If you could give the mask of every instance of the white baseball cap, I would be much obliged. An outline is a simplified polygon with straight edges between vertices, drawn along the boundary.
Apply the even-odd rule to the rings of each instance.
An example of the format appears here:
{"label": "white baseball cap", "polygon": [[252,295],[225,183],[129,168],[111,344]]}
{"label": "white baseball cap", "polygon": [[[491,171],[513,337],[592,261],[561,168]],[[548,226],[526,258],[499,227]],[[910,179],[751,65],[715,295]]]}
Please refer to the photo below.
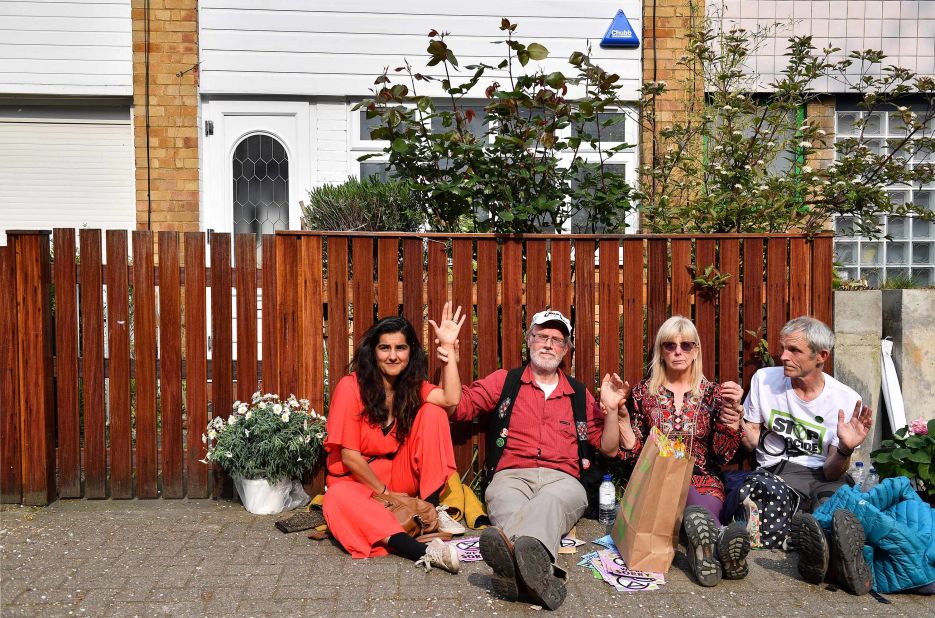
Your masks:
{"label": "white baseball cap", "polygon": [[530,320],[530,329],[535,325],[544,325],[548,323],[557,323],[567,336],[571,337],[572,333],[572,329],[571,322],[560,311],[554,310],[545,310],[534,314]]}

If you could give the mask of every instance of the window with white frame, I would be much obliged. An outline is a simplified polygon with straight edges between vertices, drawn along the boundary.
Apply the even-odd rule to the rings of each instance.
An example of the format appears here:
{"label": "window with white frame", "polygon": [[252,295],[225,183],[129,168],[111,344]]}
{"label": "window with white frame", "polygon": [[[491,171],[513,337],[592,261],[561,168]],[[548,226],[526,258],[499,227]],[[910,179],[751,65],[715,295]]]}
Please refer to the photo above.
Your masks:
{"label": "window with white frame", "polygon": [[[835,257],[840,275],[850,280],[865,279],[871,287],[878,287],[888,279],[910,279],[920,285],[935,285],[935,223],[924,221],[914,217],[884,216],[878,218],[879,228],[888,239],[882,238],[874,240],[849,234],[853,229],[853,218],[844,216],[835,218]],[[905,128],[898,114],[884,111],[865,112],[839,105],[835,115],[835,134],[837,140],[857,136],[860,131],[856,122],[866,118],[863,134],[868,146],[876,153],[888,154],[895,141],[905,137]],[[886,188],[895,203],[911,202],[930,210],[935,210],[935,184],[920,186],[894,186]],[[909,160],[910,165],[931,161],[931,153],[914,153]]]}
{"label": "window with white frame", "polygon": [[[367,119],[367,109],[362,109],[351,112],[350,128],[352,137],[350,147],[350,169],[354,170],[356,165],[358,179],[362,180],[374,175],[382,181],[386,180],[390,173],[386,168],[388,157],[383,151],[388,142],[384,140],[375,140],[371,138],[370,132],[380,126],[381,119],[377,117]],[[362,161],[358,161],[359,157],[367,154],[375,154],[378,156]]]}
{"label": "window with white frame", "polygon": [[[601,146],[606,149],[627,142],[627,137],[632,135],[630,147],[616,153],[608,160],[607,153],[603,153],[605,173],[622,175],[629,183],[635,183],[638,158],[638,149],[635,142],[638,131],[635,109],[628,109],[602,113],[597,120],[584,126],[580,131],[595,136],[600,135]],[[387,168],[388,156],[383,151],[387,144],[386,140],[373,140],[370,136],[371,130],[379,125],[379,118],[367,119],[366,110],[351,111],[351,133],[353,137],[350,150],[352,162],[358,166],[360,179],[376,176],[384,180],[393,174]],[[460,109],[474,111],[468,127],[475,136],[482,137],[487,130],[487,119],[482,102],[469,102],[460,106]],[[586,232],[597,231],[589,223],[589,214],[585,211],[578,211],[563,226],[562,232]],[[576,155],[587,161],[596,164],[603,156],[588,143],[582,143]],[[633,213],[628,218],[628,233],[637,231],[638,215]],[[440,117],[431,120],[431,131],[451,130],[443,126]],[[577,135],[579,131],[576,127],[567,127],[560,132],[559,138]],[[569,166],[574,152],[567,151],[559,154],[559,160]],[[435,108],[440,111],[451,110],[450,105],[440,101]],[[359,157],[366,154],[378,155],[364,161],[356,161]],[[607,126],[599,126],[611,119],[617,120]],[[478,218],[483,218],[484,213],[478,213]],[[579,179],[570,179],[574,184]]]}
{"label": "window with white frame", "polygon": [[[631,146],[615,153],[609,159],[606,152],[602,155],[588,143],[582,142],[577,155],[590,163],[599,163],[603,155],[603,173],[622,176],[628,183],[635,184],[638,159],[637,137],[639,133],[635,109],[630,109],[601,112],[595,121],[588,122],[582,127],[571,126],[566,130],[570,136],[576,136],[581,133],[597,137],[603,150],[627,143]],[[562,232],[581,233],[599,233],[603,231],[601,224],[592,224],[588,210],[578,210],[565,224]],[[634,211],[628,215],[626,233],[636,233],[638,225],[638,214]],[[568,152],[563,158],[568,165],[572,153]],[[571,180],[573,187],[578,181],[578,177]]]}

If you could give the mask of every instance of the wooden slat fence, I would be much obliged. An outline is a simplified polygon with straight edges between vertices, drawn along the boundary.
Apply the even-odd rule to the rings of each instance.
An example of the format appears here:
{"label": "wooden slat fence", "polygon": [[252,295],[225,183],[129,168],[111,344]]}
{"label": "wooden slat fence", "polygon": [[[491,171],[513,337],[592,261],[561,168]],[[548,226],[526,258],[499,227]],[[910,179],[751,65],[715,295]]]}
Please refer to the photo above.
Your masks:
{"label": "wooden slat fence", "polygon": [[[593,387],[604,372],[617,371],[633,384],[642,377],[657,327],[671,314],[693,317],[702,336],[705,372],[711,379],[747,382],[762,360],[756,357],[759,338],[768,339],[770,353],[778,354],[778,331],[787,318],[807,312],[831,324],[832,236],[763,235],[653,236],[535,235],[525,236],[284,232],[258,240],[249,235],[138,232],[57,229],[51,236],[46,232],[8,232],[9,245],[0,249],[0,364],[0,500],[42,505],[58,497],[119,498],[203,498],[219,492],[223,478],[199,461],[205,453],[200,434],[213,414],[228,415],[234,399],[246,399],[255,389],[308,398],[316,410],[325,411],[328,393],[345,373],[356,340],[379,316],[405,315],[430,343],[426,319],[437,318],[447,298],[469,311],[461,337],[461,377],[464,382],[524,362],[524,328],[532,314],[548,306],[563,311],[574,322],[576,347],[567,364],[571,373]],[[484,456],[479,424],[452,427],[458,465],[463,473]],[[730,276],[721,289],[696,290],[691,276],[712,265]],[[321,471],[308,480],[311,491],[321,489]]]}

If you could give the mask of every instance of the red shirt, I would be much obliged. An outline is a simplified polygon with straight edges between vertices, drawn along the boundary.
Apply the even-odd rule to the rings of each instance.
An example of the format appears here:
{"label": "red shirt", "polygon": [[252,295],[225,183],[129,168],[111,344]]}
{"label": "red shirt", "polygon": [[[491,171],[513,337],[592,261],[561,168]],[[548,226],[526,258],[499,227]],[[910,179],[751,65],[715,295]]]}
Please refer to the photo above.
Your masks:
{"label": "red shirt", "polygon": [[[534,381],[531,369],[527,366],[521,377],[519,391],[512,409],[505,448],[498,463],[497,470],[541,467],[559,470],[577,478],[580,472],[576,434],[572,406],[573,389],[562,371],[558,372],[559,382],[547,399],[544,392]],[[461,399],[452,416],[453,420],[470,421],[480,414],[493,411],[499,401],[508,372],[501,369],[462,388]],[[588,419],[588,442],[596,448],[600,448],[600,440],[603,429],[603,416],[591,392],[586,392]]]}

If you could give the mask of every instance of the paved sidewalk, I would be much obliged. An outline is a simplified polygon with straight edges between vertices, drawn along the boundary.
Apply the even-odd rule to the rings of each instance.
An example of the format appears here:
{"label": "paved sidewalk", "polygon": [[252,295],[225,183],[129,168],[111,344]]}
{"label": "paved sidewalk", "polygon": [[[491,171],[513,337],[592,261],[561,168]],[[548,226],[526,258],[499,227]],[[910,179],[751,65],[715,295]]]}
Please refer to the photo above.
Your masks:
{"label": "paved sidewalk", "polygon": [[[348,615],[452,615],[477,613],[493,616],[535,613],[529,604],[507,603],[494,597],[484,563],[466,563],[457,577],[435,569],[427,575],[399,557],[353,561],[329,541],[312,542],[301,533],[283,535],[272,524],[279,516],[252,516],[238,504],[206,500],[98,501],[60,501],[47,508],[5,506],[0,514],[0,612],[4,616],[181,616]],[[685,558],[680,554],[661,591],[618,594],[574,565],[576,556],[563,556],[560,561],[570,572],[568,599],[555,616],[658,616],[865,615],[935,616],[935,600],[909,595],[890,595],[891,604],[806,584],[797,578],[794,559],[779,552],[753,552],[750,575],[745,581],[723,582],[716,589],[701,589],[688,578]],[[585,520],[578,527],[579,538],[590,540],[602,534],[597,522]],[[597,548],[589,543],[580,549]]]}

